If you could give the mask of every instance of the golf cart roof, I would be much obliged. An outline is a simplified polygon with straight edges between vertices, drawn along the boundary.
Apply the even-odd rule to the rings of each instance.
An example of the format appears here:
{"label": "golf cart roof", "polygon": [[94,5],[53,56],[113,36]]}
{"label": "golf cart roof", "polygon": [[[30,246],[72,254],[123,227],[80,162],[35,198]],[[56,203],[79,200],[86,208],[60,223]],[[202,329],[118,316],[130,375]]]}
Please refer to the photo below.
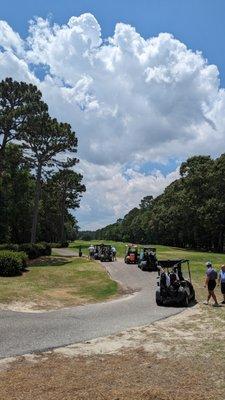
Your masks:
{"label": "golf cart roof", "polygon": [[142,247],[141,250],[146,251],[146,250],[149,251],[156,252],[156,248],[151,247],[149,246],[145,246],[147,247]]}
{"label": "golf cart roof", "polygon": [[158,263],[161,267],[166,268],[172,268],[178,264],[190,263],[188,259],[170,259],[168,260],[158,260]]}

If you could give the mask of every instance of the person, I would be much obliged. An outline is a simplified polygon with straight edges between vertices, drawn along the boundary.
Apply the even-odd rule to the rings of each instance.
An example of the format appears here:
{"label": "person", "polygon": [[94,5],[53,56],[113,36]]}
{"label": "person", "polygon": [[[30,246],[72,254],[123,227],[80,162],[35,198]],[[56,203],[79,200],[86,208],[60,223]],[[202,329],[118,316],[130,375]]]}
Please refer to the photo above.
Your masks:
{"label": "person", "polygon": [[82,257],[82,248],[83,247],[79,246],[79,257]]}
{"label": "person", "polygon": [[222,264],[221,269],[219,273],[218,284],[221,288],[221,292],[223,296],[223,301],[220,303],[225,304],[225,265],[223,265]]}
{"label": "person", "polygon": [[95,249],[93,245],[90,245],[88,249],[89,251],[89,258],[93,258],[94,256]]}
{"label": "person", "polygon": [[113,246],[112,245],[111,249],[113,257],[113,261],[116,260],[116,256],[117,252],[115,247]]}
{"label": "person", "polygon": [[218,307],[219,306],[214,290],[216,286],[217,274],[216,270],[214,269],[212,263],[208,261],[206,264],[206,269],[207,267],[206,274],[205,287],[209,288],[208,289],[208,293],[207,300],[203,303],[207,305],[208,305],[211,297],[213,298],[214,302],[213,306],[216,307]]}
{"label": "person", "polygon": [[159,271],[161,281],[167,288],[169,287],[171,283],[170,281],[170,277],[166,271],[162,266],[158,265],[157,266],[157,267]]}

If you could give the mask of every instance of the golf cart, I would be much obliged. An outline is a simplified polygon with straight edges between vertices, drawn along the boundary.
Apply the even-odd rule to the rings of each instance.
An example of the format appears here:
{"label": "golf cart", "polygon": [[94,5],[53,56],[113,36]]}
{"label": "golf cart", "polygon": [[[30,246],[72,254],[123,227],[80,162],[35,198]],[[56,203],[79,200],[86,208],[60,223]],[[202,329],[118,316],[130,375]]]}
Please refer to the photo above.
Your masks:
{"label": "golf cart", "polygon": [[[158,306],[174,305],[186,307],[190,304],[189,303],[195,300],[195,292],[193,286],[191,282],[191,274],[190,269],[189,260],[183,259],[178,259],[174,260],[164,260],[158,261],[158,267],[159,273],[156,292],[156,302]],[[183,275],[182,268],[185,264],[187,267],[188,275],[188,279],[185,279]]]}
{"label": "golf cart", "polygon": [[94,258],[95,260],[106,261],[113,261],[113,254],[112,247],[111,245],[99,244],[94,246]]}
{"label": "golf cart", "polygon": [[137,264],[139,259],[138,245],[137,247],[137,245],[129,244],[131,245],[126,245],[126,249],[125,256],[124,260],[126,264]]}
{"label": "golf cart", "polygon": [[140,252],[140,255],[138,265],[139,268],[144,271],[156,271],[158,270],[157,266],[156,249],[157,248],[147,247],[143,247]]}

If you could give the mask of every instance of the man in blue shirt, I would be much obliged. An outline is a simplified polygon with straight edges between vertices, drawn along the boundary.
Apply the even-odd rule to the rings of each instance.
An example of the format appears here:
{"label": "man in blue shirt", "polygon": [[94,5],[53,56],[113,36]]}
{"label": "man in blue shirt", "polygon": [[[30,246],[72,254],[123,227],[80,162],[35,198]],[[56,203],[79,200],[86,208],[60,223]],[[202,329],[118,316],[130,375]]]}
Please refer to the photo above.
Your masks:
{"label": "man in blue shirt", "polygon": [[223,265],[222,264],[221,269],[219,273],[218,286],[219,284],[221,288],[221,292],[223,296],[223,299],[222,304],[225,304],[225,265]]}
{"label": "man in blue shirt", "polygon": [[216,288],[217,273],[213,266],[211,262],[207,262],[206,265],[207,271],[206,269],[206,274],[205,287],[209,288],[208,289],[208,296],[206,302],[203,303],[209,305],[209,301],[211,297],[213,298],[214,302],[213,306],[215,307],[219,307],[219,305],[216,296],[214,292],[215,286]]}

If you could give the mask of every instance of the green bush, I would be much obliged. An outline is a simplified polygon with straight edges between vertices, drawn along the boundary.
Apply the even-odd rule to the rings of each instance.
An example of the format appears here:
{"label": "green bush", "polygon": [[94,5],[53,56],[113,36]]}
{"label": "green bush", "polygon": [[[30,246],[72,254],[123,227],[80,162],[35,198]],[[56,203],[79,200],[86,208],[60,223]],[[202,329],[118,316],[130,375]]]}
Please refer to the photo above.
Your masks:
{"label": "green bush", "polygon": [[51,244],[44,242],[40,243],[33,244],[29,243],[24,243],[19,245],[17,244],[0,244],[0,251],[3,250],[10,250],[18,252],[25,252],[27,255],[29,259],[34,259],[43,256],[50,256],[51,254]]}
{"label": "green bush", "polygon": [[19,245],[17,244],[10,243],[8,244],[0,244],[0,250],[7,250],[18,251],[19,249]]}
{"label": "green bush", "polygon": [[69,246],[69,242],[68,241],[61,243],[62,242],[51,243],[51,247],[54,248],[67,248]]}
{"label": "green bush", "polygon": [[26,254],[23,252],[18,252],[7,250],[0,250],[0,276],[6,277],[17,276],[22,274],[22,273],[26,268],[27,267],[26,262]]}
{"label": "green bush", "polygon": [[39,248],[42,250],[40,250],[42,253],[42,255],[49,256],[51,255],[51,249],[52,247],[50,243],[43,242],[41,243],[36,244],[41,247]]}
{"label": "green bush", "polygon": [[35,243],[37,244],[27,243],[21,244],[19,247],[19,251],[23,251],[27,254],[29,259],[34,259],[43,256],[47,256],[51,255],[51,245],[48,243],[42,242],[44,243]]}
{"label": "green bush", "polygon": [[36,245],[28,243],[24,243],[19,246],[19,251],[22,251],[26,253],[29,259],[34,259],[38,257],[39,256],[38,251]]}

